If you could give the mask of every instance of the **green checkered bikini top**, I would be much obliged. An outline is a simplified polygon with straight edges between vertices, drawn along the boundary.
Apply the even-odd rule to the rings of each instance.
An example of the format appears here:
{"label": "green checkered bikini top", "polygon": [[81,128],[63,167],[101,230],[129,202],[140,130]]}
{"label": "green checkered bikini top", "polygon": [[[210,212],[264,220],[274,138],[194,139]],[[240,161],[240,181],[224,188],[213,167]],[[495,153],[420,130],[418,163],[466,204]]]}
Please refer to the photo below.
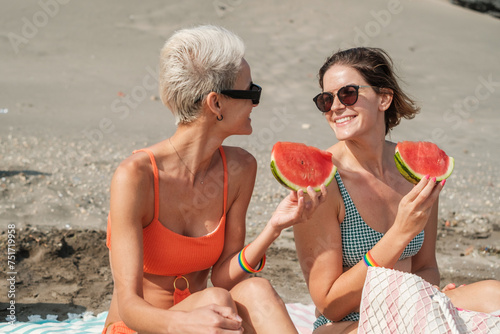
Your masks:
{"label": "green checkered bikini top", "polygon": [[[343,221],[340,225],[342,238],[343,266],[348,268],[352,267],[362,260],[364,255],[382,238],[384,234],[375,230],[368,226],[360,215],[344,185],[338,172],[335,175],[344,203],[345,209],[345,216]],[[424,239],[424,231],[422,231],[407,245],[399,259],[400,260],[416,255],[422,246]]]}

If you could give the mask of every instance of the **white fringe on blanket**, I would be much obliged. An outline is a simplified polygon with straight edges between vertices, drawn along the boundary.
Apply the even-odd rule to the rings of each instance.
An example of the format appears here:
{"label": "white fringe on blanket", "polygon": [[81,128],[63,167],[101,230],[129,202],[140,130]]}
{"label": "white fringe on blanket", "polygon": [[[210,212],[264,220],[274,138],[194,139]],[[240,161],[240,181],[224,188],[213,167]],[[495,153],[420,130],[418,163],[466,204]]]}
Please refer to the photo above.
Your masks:
{"label": "white fringe on blanket", "polygon": [[423,279],[415,275],[379,267],[369,267],[362,295],[358,333],[448,333],[452,334],[473,333],[500,333],[500,317],[490,314],[468,311],[460,311],[452,305],[448,297]]}

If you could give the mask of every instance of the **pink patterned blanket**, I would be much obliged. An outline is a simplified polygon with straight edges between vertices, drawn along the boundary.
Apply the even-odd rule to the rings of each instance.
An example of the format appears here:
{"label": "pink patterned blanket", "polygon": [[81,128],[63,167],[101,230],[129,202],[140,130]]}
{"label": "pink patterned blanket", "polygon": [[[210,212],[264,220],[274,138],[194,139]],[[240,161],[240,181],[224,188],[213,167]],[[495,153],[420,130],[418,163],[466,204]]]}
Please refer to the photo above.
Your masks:
{"label": "pink patterned blanket", "polygon": [[370,267],[367,274],[360,307],[360,317],[358,333],[449,333],[453,334],[470,333],[500,333],[500,317],[483,313],[459,310],[452,305],[448,297],[423,279],[415,275],[379,267]]}

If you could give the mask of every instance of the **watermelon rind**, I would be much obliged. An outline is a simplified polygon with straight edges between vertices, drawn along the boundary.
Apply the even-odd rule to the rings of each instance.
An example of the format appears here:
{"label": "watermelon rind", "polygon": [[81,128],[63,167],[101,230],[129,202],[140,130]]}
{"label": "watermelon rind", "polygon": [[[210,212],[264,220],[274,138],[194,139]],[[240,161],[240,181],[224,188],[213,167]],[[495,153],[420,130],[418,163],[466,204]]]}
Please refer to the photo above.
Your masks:
{"label": "watermelon rind", "polygon": [[288,182],[283,181],[287,179],[283,176],[279,176],[281,175],[277,173],[277,167],[273,159],[271,162],[271,170],[273,175],[280,184],[290,189],[294,189],[291,187],[295,186],[291,182],[287,180]]}
{"label": "watermelon rind", "polygon": [[[397,147],[396,148],[394,158],[397,168],[403,177],[410,182],[416,185],[425,175],[418,173],[410,168],[404,161]],[[447,170],[444,174],[440,175],[431,175],[432,177],[436,177],[436,183],[440,182],[448,178],[452,174],[454,167],[454,158],[448,156],[449,161]]]}
{"label": "watermelon rind", "polygon": [[[305,192],[307,192],[307,188],[299,186],[294,183],[286,178],[279,170],[278,166],[276,165],[274,156],[272,154],[270,167],[273,175],[279,183],[290,190],[297,191],[301,189]],[[326,179],[321,183],[317,185],[310,185],[314,191],[319,192],[321,191],[321,184],[324,184],[326,188],[331,182],[335,176],[337,171],[337,167],[332,163],[332,169],[330,173]]]}

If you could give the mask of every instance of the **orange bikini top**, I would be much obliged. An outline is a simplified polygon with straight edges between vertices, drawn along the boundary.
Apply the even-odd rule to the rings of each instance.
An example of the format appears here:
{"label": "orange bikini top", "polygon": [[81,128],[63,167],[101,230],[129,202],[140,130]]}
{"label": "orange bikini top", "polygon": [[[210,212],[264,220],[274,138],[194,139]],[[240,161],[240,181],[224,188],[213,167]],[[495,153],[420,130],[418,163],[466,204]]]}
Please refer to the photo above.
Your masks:
{"label": "orange bikini top", "polygon": [[[222,158],[224,171],[224,184],[223,215],[216,229],[209,234],[199,237],[191,237],[182,235],[174,232],[162,225],[158,219],[159,215],[159,181],[158,170],[154,156],[150,150],[143,149],[132,152],[145,151],[149,156],[153,167],[154,177],[154,217],[151,223],[143,229],[143,268],[144,272],[157,275],[168,276],[174,276],[185,275],[190,273],[204,270],[212,267],[218,260],[222,252],[224,245],[226,215],[228,186],[228,181],[226,157],[223,148],[219,146],[219,150]],[[108,215],[107,230],[107,246],[111,250],[111,222]]]}

